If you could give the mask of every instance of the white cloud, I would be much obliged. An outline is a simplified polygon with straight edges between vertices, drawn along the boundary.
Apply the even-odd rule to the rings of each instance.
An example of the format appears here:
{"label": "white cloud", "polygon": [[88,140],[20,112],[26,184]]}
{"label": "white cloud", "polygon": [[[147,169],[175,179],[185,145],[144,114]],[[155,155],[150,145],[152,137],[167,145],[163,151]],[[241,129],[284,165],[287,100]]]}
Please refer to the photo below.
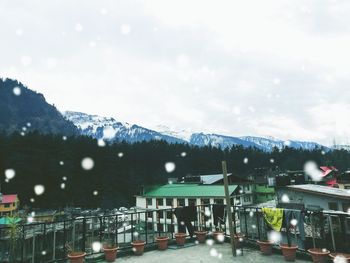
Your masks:
{"label": "white cloud", "polygon": [[[33,89],[43,93],[49,101],[61,109],[75,110],[109,116],[153,128],[160,124],[187,129],[231,135],[266,135],[288,139],[315,140],[328,144],[335,139],[341,142],[347,142],[350,109],[347,105],[350,98],[349,84],[350,54],[348,50],[350,43],[350,31],[349,2],[328,0],[294,1],[290,0],[242,1],[223,0],[219,2],[192,0],[166,1],[162,0],[110,1],[87,2],[79,0],[73,6],[69,0],[47,3],[37,0],[31,0],[26,2],[14,1],[0,4],[2,11],[0,33],[5,38],[0,43],[0,76],[18,78]],[[37,5],[41,8],[31,8]]]}

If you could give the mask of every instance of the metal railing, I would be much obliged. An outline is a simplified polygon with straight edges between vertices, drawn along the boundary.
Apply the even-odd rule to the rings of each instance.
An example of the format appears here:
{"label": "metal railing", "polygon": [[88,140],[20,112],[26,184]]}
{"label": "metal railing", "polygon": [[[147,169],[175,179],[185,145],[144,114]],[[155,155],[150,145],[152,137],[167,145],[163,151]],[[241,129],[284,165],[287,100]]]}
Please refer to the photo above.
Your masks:
{"label": "metal railing", "polygon": [[[42,262],[56,262],[65,260],[67,256],[67,250],[65,244],[69,243],[74,251],[85,251],[91,257],[102,255],[102,248],[95,252],[92,246],[94,242],[104,243],[111,242],[118,244],[120,250],[131,250],[131,242],[135,240],[146,240],[146,245],[155,244],[157,236],[167,236],[174,240],[174,234],[179,231],[183,222],[178,222],[175,213],[175,208],[167,208],[130,212],[122,214],[83,217],[48,223],[19,224],[16,228],[16,239],[11,235],[11,227],[0,227],[0,262],[10,261],[10,250],[14,247],[14,257],[12,261],[33,263]],[[298,245],[300,250],[306,250],[312,247],[326,248],[332,252],[350,252],[350,214],[339,212],[320,212],[304,211],[306,216],[305,224],[305,238],[302,238],[298,227],[291,231],[281,228],[281,242],[290,242]],[[234,232],[244,234],[246,239],[252,241],[267,239],[269,228],[264,220],[261,208],[253,207],[237,207],[232,207]],[[224,216],[215,214],[214,204],[195,206],[196,219],[191,222],[194,230],[204,230],[210,232],[220,230],[229,235],[227,212],[224,208]],[[218,222],[215,226],[214,221]]]}

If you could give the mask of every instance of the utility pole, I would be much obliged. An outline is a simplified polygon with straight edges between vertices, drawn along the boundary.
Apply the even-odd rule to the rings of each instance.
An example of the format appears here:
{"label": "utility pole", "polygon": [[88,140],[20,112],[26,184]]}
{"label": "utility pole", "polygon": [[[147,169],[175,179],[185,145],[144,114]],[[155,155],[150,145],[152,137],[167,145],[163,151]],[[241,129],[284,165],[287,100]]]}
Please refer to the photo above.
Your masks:
{"label": "utility pole", "polygon": [[229,225],[230,237],[232,252],[233,256],[236,256],[236,249],[234,239],[234,234],[232,222],[232,216],[231,205],[230,194],[228,185],[227,168],[226,161],[222,161],[222,165],[224,184],[225,194],[226,200],[226,204],[228,216]]}

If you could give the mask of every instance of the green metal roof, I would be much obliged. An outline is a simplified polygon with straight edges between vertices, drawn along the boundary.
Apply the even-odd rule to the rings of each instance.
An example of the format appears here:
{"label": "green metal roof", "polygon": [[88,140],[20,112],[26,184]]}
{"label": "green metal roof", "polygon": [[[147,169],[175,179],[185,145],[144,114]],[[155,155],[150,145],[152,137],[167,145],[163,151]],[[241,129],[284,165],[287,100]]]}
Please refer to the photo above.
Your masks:
{"label": "green metal roof", "polygon": [[[167,184],[167,185],[148,187],[145,188],[145,191],[143,196],[148,197],[225,197],[224,185],[210,185],[188,184]],[[237,189],[237,185],[230,185],[229,188],[230,196]]]}

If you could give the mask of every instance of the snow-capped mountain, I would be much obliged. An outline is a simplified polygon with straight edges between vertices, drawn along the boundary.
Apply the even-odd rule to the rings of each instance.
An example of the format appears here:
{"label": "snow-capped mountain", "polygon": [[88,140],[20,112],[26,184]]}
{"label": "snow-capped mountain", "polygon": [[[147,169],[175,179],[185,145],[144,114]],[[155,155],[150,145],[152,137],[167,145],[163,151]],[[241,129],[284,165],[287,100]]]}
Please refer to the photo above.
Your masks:
{"label": "snow-capped mountain", "polygon": [[[286,146],[294,148],[300,148],[310,150],[323,147],[323,148],[328,149],[328,148],[313,142],[292,141],[285,141],[272,138],[266,138],[249,136],[239,137],[226,136],[217,134],[193,133],[187,130],[174,131],[165,126],[161,125],[156,127],[157,131],[149,129],[136,125],[132,125],[128,123],[123,123],[109,117],[102,117],[95,115],[90,115],[78,112],[67,111],[62,113],[66,119],[74,123],[74,124],[80,131],[82,135],[90,136],[97,139],[105,138],[106,139],[114,141],[124,141],[132,143],[142,141],[159,140],[163,140],[169,143],[188,143],[188,144],[202,147],[207,146],[226,148],[229,148],[236,145],[240,145],[246,148],[253,147],[266,151],[272,151],[274,147],[281,149]],[[106,136],[106,130],[108,134],[107,139]]]}
{"label": "snow-capped mountain", "polygon": [[82,135],[89,136],[98,139],[105,139],[110,140],[125,141],[131,143],[142,141],[158,140],[162,140],[166,141],[170,143],[185,143],[185,141],[177,138],[162,134],[158,132],[136,125],[132,125],[128,123],[123,123],[118,121],[113,118],[107,117],[103,117],[95,115],[90,115],[83,113],[77,112],[67,111],[62,113],[65,118],[70,121],[74,123],[76,127],[80,129]]}

